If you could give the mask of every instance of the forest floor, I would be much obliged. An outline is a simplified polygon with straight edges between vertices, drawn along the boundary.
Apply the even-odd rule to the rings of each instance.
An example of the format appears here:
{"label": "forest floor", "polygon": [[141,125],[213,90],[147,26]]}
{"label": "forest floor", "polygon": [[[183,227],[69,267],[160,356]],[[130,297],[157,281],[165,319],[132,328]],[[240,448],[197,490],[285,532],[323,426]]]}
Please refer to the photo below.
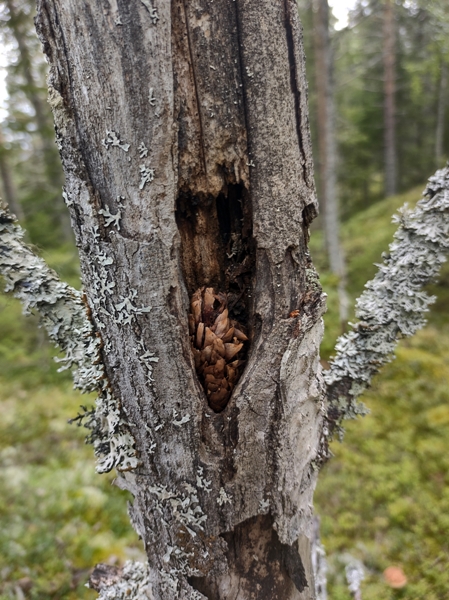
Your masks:
{"label": "forest floor", "polygon": [[[375,379],[371,388],[361,400],[370,410],[370,415],[345,423],[346,432],[343,443],[333,442],[334,457],[321,472],[315,498],[315,507],[321,518],[321,533],[329,564],[329,580],[328,591],[330,600],[350,600],[345,578],[345,566],[355,559],[364,563],[365,579],[361,587],[363,600],[393,600],[398,598],[412,600],[449,600],[449,432],[449,264],[445,263],[438,284],[430,286],[428,292],[438,298],[428,314],[428,325],[414,337],[400,342],[396,357]],[[372,278],[396,228],[391,222],[391,215],[407,201],[411,207],[421,197],[422,187],[385,200],[357,214],[342,227],[342,240],[347,260],[348,290],[352,299],[358,296],[367,280]],[[338,319],[336,281],[319,266],[325,267],[320,234],[311,236],[312,256],[321,276],[323,288],[329,295],[329,311],[325,317],[326,332],[322,347],[324,359],[331,354],[340,326]],[[392,566],[401,568],[408,580],[403,588],[393,589],[384,580],[383,571]]]}
{"label": "forest floor", "polygon": [[[393,600],[397,598],[436,600],[449,599],[449,452],[449,269],[447,264],[439,281],[430,291],[439,297],[429,314],[429,325],[412,339],[401,341],[396,359],[382,371],[363,400],[372,414],[347,424],[344,443],[333,442],[334,457],[321,473],[316,496],[316,507],[321,519],[322,538],[329,558],[329,600],[351,600],[344,578],[346,564],[355,559],[363,562],[366,576],[362,586],[363,600]],[[141,545],[129,524],[126,509],[127,494],[112,486],[112,475],[95,475],[92,448],[84,444],[85,431],[66,422],[77,413],[80,403],[93,404],[94,397],[82,397],[72,390],[70,373],[58,373],[52,358],[55,354],[33,317],[23,317],[18,303],[4,295],[0,297],[0,497],[0,599],[71,600],[94,599],[96,594],[84,587],[90,568],[97,562],[120,564],[125,560],[144,558]],[[406,200],[412,205],[419,199],[422,188],[379,202],[354,217],[343,226],[342,236],[348,263],[348,291],[354,299],[377,270],[374,263],[380,261],[395,229],[390,217]],[[322,346],[323,358],[328,359],[339,332],[336,280],[327,273],[320,232],[312,232],[311,251],[330,305],[325,317],[326,333]],[[70,247],[42,255],[71,285],[79,285],[76,256]],[[409,580],[401,590],[389,587],[382,574],[386,567],[399,566]]]}

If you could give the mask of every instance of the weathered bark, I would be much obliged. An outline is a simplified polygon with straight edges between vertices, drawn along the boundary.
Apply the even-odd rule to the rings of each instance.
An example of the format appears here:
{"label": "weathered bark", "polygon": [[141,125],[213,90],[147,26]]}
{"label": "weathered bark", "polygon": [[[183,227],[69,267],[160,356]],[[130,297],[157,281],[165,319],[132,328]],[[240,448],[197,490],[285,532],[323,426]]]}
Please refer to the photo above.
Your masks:
{"label": "weathered bark", "polygon": [[385,194],[387,197],[395,194],[397,190],[397,171],[396,148],[396,109],[395,104],[396,82],[396,68],[395,29],[393,5],[392,0],[385,0],[383,24],[383,54],[384,76],[384,164],[385,186]]}
{"label": "weathered bark", "polygon": [[[71,213],[93,325],[103,339],[102,353],[112,404],[134,439],[137,468],[122,465],[124,441],[97,446],[104,453],[99,470],[115,467],[122,472],[117,483],[134,494],[130,516],[148,551],[149,571],[129,568],[123,576],[133,595],[145,579],[153,598],[315,598],[310,549],[315,464],[323,422],[323,386],[318,359],[324,301],[307,252],[307,229],[316,209],[307,115],[306,88],[300,30],[295,2],[244,1],[175,0],[156,5],[147,0],[92,0],[39,0],[37,26],[50,63],[49,92],[66,178],[65,197]],[[247,327],[250,343],[246,367],[225,410],[213,412],[195,373],[187,323],[191,295],[204,284],[238,298],[235,317]]]}
{"label": "weathered bark", "polygon": [[320,200],[320,206],[323,217],[325,240],[326,248],[331,272],[339,277],[339,284],[338,289],[340,322],[345,325],[348,318],[348,299],[346,291],[346,277],[343,251],[339,238],[340,230],[336,174],[336,160],[335,113],[333,83],[333,61],[331,43],[329,33],[329,8],[327,0],[314,0],[313,7],[315,71],[317,102],[318,149],[319,157],[318,163]]}

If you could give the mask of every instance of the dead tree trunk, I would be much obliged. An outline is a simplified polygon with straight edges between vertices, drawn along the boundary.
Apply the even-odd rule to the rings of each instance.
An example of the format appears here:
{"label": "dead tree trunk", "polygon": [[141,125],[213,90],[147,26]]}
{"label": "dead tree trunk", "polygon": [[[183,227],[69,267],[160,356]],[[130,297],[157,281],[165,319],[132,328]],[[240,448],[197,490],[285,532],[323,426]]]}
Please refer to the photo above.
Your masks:
{"label": "dead tree trunk", "polygon": [[5,202],[9,205],[10,210],[16,215],[18,219],[22,221],[24,217],[23,209],[19,200],[9,164],[6,155],[7,152],[4,143],[3,134],[0,129],[0,174]]}
{"label": "dead tree trunk", "polygon": [[445,57],[442,57],[441,64],[440,81],[438,97],[437,116],[435,143],[435,162],[437,167],[440,167],[443,161],[443,147],[445,128],[445,122],[447,98],[447,81],[448,75],[447,71],[448,69]]}
{"label": "dead tree trunk", "polygon": [[340,241],[340,227],[338,205],[336,168],[337,158],[335,131],[335,109],[333,85],[333,63],[331,43],[329,33],[329,6],[327,0],[315,0],[313,4],[315,68],[317,104],[318,151],[319,155],[318,167],[319,177],[320,207],[323,215],[325,243],[331,272],[339,277],[338,293],[340,321],[344,327],[348,318],[348,301],[345,282],[346,277],[343,251]]}
{"label": "dead tree trunk", "polygon": [[20,23],[20,10],[16,6],[13,0],[6,0],[6,6],[8,7],[9,17],[8,25],[17,43],[20,59],[21,70],[26,83],[25,93],[31,104],[35,113],[35,119],[38,129],[47,178],[58,191],[58,195],[55,199],[54,210],[58,217],[64,237],[68,239],[73,239],[70,221],[61,198],[61,189],[63,185],[63,178],[57,152],[52,136],[52,126],[51,119],[47,116],[48,112],[43,100],[33,71],[32,60],[25,36]]}
{"label": "dead tree trunk", "polygon": [[[84,286],[94,329],[101,340],[106,381],[91,427],[101,470],[119,469],[118,484],[135,495],[130,516],[148,551],[149,571],[131,567],[122,576],[133,594],[145,577],[153,598],[311,599],[315,597],[310,555],[313,493],[323,421],[323,386],[318,359],[324,301],[307,250],[308,226],[316,211],[307,111],[306,84],[300,28],[295,1],[237,0],[152,2],[148,0],[39,0],[37,25],[50,65],[49,92],[66,178],[65,195],[79,247]],[[192,295],[205,285],[226,296],[231,316],[247,333],[245,362],[237,361],[242,374],[225,407],[217,413],[197,377],[189,334],[188,317]],[[98,590],[115,574],[98,575]]]}
{"label": "dead tree trunk", "polygon": [[[436,275],[449,250],[449,169],[440,170],[431,179],[415,210],[400,212],[395,242],[356,306],[360,321],[336,344],[337,355],[325,375],[327,403],[318,358],[323,297],[307,253],[307,224],[315,212],[299,27],[294,3],[260,5],[246,0],[190,6],[177,2],[158,9],[145,0],[83,3],[79,0],[40,1],[38,26],[51,66],[49,93],[67,178],[66,201],[70,208],[81,258],[86,295],[64,284],[23,242],[23,232],[7,211],[0,209],[0,269],[8,290],[22,301],[25,311],[37,310],[50,336],[66,354],[62,364],[74,368],[75,387],[99,393],[95,409],[79,416],[90,430],[100,472],[118,469],[118,484],[134,495],[130,516],[147,549],[148,565],[128,563],[121,569],[99,565],[89,581],[103,599],[272,599],[315,599],[311,543],[317,563],[317,534],[313,532],[312,495],[319,466],[327,459],[330,434],[340,430],[341,420],[362,412],[357,397],[392,354],[398,338],[411,335],[422,325],[431,299],[422,290]],[[244,359],[231,360],[236,352],[246,354]],[[318,568],[322,598],[323,570]]]}
{"label": "dead tree trunk", "polygon": [[393,5],[392,0],[385,0],[383,23],[383,54],[384,76],[384,158],[385,192],[386,196],[391,196],[395,194],[397,190],[397,168],[396,145],[396,111],[395,104],[396,82],[396,70],[395,29]]}

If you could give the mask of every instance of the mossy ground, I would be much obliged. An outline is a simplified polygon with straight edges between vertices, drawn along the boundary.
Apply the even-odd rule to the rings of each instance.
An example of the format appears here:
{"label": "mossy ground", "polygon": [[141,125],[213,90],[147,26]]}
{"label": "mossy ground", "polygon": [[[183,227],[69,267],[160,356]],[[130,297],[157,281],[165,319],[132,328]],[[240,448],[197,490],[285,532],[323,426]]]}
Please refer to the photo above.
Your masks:
{"label": "mossy ground", "polygon": [[[445,268],[439,283],[430,290],[439,296],[429,317],[429,326],[412,339],[401,342],[396,359],[379,375],[364,399],[372,414],[348,424],[344,442],[332,444],[335,456],[321,472],[315,504],[322,520],[322,534],[329,561],[329,596],[331,600],[350,600],[344,578],[344,565],[349,555],[362,560],[368,573],[362,589],[364,600],[404,598],[434,600],[449,598],[449,452],[449,268]],[[97,597],[84,587],[90,567],[100,561],[120,562],[141,556],[142,548],[130,526],[126,512],[127,495],[110,484],[113,476],[95,475],[92,448],[84,445],[84,430],[66,424],[77,412],[79,404],[95,401],[73,392],[69,373],[58,373],[52,358],[54,352],[33,317],[22,317],[19,304],[4,296],[0,298],[0,599],[58,599],[71,600]],[[379,262],[395,230],[390,217],[406,200],[412,205],[420,196],[421,188],[376,204],[345,223],[342,234],[348,262],[348,289],[353,298],[360,293],[365,282],[375,274],[374,262]],[[328,359],[340,330],[335,278],[327,273],[319,232],[312,233],[311,250],[329,300],[323,356]],[[76,258],[70,247],[45,254],[45,259],[73,285],[80,283]],[[401,590],[392,590],[383,582],[382,571],[389,565],[402,566],[410,583]]]}
{"label": "mossy ground", "polygon": [[[95,472],[92,447],[84,445],[85,430],[66,422],[77,414],[80,403],[93,404],[95,396],[86,397],[73,390],[70,372],[58,373],[53,357],[57,353],[48,342],[35,317],[23,317],[18,301],[3,295],[0,299],[0,592],[0,600],[27,598],[34,600],[60,599],[73,600],[97,598],[97,594],[84,587],[89,571],[96,562],[122,562],[127,559],[143,557],[141,544],[130,525],[126,510],[127,494],[112,485],[113,474],[99,476]],[[45,254],[45,259],[73,285],[80,284],[75,254],[69,248]]]}
{"label": "mossy ground", "polygon": [[[449,269],[446,263],[438,284],[433,285],[429,291],[439,297],[428,316],[428,326],[413,338],[401,342],[395,359],[376,378],[371,389],[362,399],[372,412],[367,417],[346,423],[346,433],[343,443],[334,442],[332,446],[334,457],[321,472],[315,499],[316,508],[321,517],[321,531],[329,562],[329,599],[334,600],[351,600],[345,580],[345,565],[351,556],[363,561],[367,576],[362,586],[363,600],[404,598],[410,600],[443,600],[449,598],[449,458],[447,450],[449,438]],[[391,222],[392,215],[406,200],[411,206],[419,199],[422,187],[379,203],[353,218],[343,227],[342,236],[348,263],[348,290],[353,299],[360,294],[365,282],[375,274],[374,262],[380,262],[395,229]],[[329,310],[326,316],[326,336],[323,344],[324,356],[330,356],[339,327],[337,310],[336,281],[323,270],[322,284],[329,295]],[[401,567],[408,578],[408,584],[399,591],[387,586],[382,574],[385,568],[392,565]],[[312,255],[318,262],[325,263],[318,235],[312,238]]]}

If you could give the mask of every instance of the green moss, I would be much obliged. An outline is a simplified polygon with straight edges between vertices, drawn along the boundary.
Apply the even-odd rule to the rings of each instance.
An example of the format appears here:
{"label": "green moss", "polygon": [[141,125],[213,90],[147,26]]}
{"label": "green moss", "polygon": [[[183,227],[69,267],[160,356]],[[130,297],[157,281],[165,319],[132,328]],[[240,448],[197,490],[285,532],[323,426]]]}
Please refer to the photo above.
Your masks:
{"label": "green moss", "polygon": [[[86,430],[68,425],[67,420],[77,414],[80,403],[94,404],[94,397],[87,398],[72,390],[71,372],[58,373],[53,357],[58,354],[38,326],[38,318],[22,316],[20,303],[10,296],[2,295],[0,299],[0,466],[0,600],[19,597],[14,589],[19,585],[33,584],[25,596],[33,600],[63,599],[68,600],[93,599],[98,595],[84,586],[90,570],[97,562],[114,561],[121,563],[127,559],[143,556],[141,546],[129,522],[126,509],[128,495],[111,484],[113,476],[96,474],[92,448],[84,443]],[[43,253],[47,262],[75,287],[79,287],[79,267],[73,248],[60,248]]]}
{"label": "green moss", "polygon": [[99,476],[95,473],[92,450],[84,444],[84,430],[67,424],[67,419],[75,414],[80,401],[79,394],[71,390],[71,384],[48,385],[36,390],[28,390],[16,383],[1,382],[0,407],[2,418],[0,425],[0,487],[2,491],[0,502],[0,551],[3,579],[0,589],[6,599],[20,579],[29,578],[33,584],[28,597],[33,599],[63,598],[69,600],[97,597],[83,586],[94,563],[111,560],[121,562],[142,553],[142,549],[130,525],[126,512],[127,494],[112,485],[112,476]]}
{"label": "green moss", "polygon": [[[429,326],[413,338],[400,343],[395,360],[378,375],[371,390],[361,400],[372,410],[370,415],[347,424],[344,443],[333,442],[332,450],[335,456],[321,473],[316,494],[316,507],[321,516],[323,541],[329,556],[329,596],[333,599],[351,600],[344,578],[344,559],[348,553],[362,560],[367,570],[367,576],[362,587],[363,600],[406,598],[412,600],[424,598],[438,600],[449,598],[449,574],[447,568],[449,560],[449,460],[447,450],[449,433],[449,268],[446,264],[439,282],[429,289],[439,297],[429,316]],[[382,252],[387,249],[395,229],[391,222],[391,214],[407,200],[411,206],[420,198],[422,187],[376,204],[347,222],[343,228],[342,237],[348,262],[348,289],[353,298],[359,295],[365,282],[375,274],[376,268],[372,263],[380,261]],[[334,344],[338,311],[335,281],[324,272],[321,276],[324,290],[329,294],[329,310],[325,316],[326,330],[322,353],[328,357]],[[392,590],[383,580],[382,571],[390,565],[401,565],[408,579],[408,585],[401,590]],[[324,263],[319,240],[312,252]]]}
{"label": "green moss", "polygon": [[[376,597],[378,586],[382,585],[382,572],[388,565],[401,564],[410,582],[402,593],[404,598],[436,597],[441,599],[449,597],[449,580],[447,572],[449,528],[449,494],[446,487],[449,482],[449,457],[446,450],[449,428],[449,326],[442,331],[430,327],[400,347],[397,359],[378,376],[372,389],[362,400],[372,409],[370,415],[356,422],[348,422],[344,444],[334,443],[332,449],[336,457],[326,466],[319,481],[316,498],[318,509],[322,516],[323,541],[332,559],[344,552],[350,552],[370,566],[370,576],[364,585],[364,598]],[[391,591],[385,590],[377,597],[394,598]]]}

